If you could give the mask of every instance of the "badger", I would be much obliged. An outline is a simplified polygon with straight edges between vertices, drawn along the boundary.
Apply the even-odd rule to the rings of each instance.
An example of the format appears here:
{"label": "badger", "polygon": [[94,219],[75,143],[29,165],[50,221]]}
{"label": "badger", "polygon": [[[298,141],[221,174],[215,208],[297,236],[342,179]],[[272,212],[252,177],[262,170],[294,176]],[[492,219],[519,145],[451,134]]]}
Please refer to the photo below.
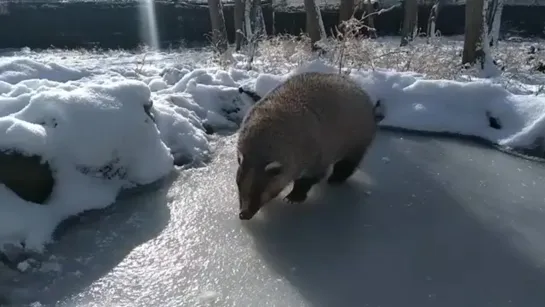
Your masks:
{"label": "badger", "polygon": [[[245,115],[240,125],[236,147],[238,166],[236,173],[239,203],[239,219],[248,221],[267,203],[278,196],[287,185],[293,181],[293,189],[284,199],[289,203],[300,203],[305,201],[312,187],[324,179],[332,164],[334,168],[327,180],[328,184],[334,185],[343,183],[353,174],[365,155],[376,135],[377,127],[373,104],[369,95],[347,76],[339,74],[308,72],[293,76],[264,96],[250,95],[256,102]],[[238,92],[246,92],[241,87]]]}

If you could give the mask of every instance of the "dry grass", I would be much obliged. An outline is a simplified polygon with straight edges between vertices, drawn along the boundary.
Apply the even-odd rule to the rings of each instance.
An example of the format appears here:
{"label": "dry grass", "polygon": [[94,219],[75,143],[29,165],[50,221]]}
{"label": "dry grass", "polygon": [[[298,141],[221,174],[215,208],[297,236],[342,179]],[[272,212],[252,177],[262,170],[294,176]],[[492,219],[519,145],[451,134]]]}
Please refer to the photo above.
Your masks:
{"label": "dry grass", "polygon": [[[412,71],[425,74],[431,78],[451,78],[461,72],[461,54],[464,42],[460,39],[439,37],[431,40],[427,45],[425,38],[418,38],[405,47],[399,47],[399,38],[388,38],[350,40],[345,42],[343,66],[348,67],[368,69],[379,68],[400,71]],[[535,63],[539,61],[545,61],[545,42],[541,41],[530,43],[515,43],[502,41],[498,48],[493,50],[494,58],[509,71],[515,73],[533,73]],[[294,37],[285,35],[266,40],[259,45],[258,52],[258,58],[266,58],[269,63],[282,66],[289,62],[299,62],[311,59],[312,55],[309,46],[309,40],[306,36]],[[339,42],[333,39],[329,39],[324,45],[329,45],[329,53],[326,59],[337,63]],[[534,60],[529,60],[530,56],[526,54],[531,45],[542,49],[534,56]]]}
{"label": "dry grass", "polygon": [[[472,68],[464,68],[461,64],[461,57],[463,46],[463,37],[441,37],[431,38],[428,43],[425,37],[417,38],[407,46],[399,47],[400,37],[380,37],[376,39],[359,38],[347,36],[343,41],[336,38],[329,38],[319,44],[328,52],[322,59],[336,66],[360,69],[388,69],[402,72],[409,71],[423,74],[425,78],[434,79],[467,80],[477,76],[477,71]],[[539,62],[545,63],[545,41],[540,40],[526,42],[500,41],[498,47],[492,50],[493,57],[504,70],[500,82],[507,87],[512,87],[514,82],[520,88],[520,83],[534,85],[545,83],[545,74],[539,72],[535,69]],[[303,62],[310,60],[317,56],[310,51],[310,39],[305,35],[296,36],[282,35],[262,41],[259,45],[252,65],[254,69],[269,73],[284,73]],[[361,20],[352,20],[350,27],[361,27]],[[537,50],[534,54],[528,54],[532,46]]]}

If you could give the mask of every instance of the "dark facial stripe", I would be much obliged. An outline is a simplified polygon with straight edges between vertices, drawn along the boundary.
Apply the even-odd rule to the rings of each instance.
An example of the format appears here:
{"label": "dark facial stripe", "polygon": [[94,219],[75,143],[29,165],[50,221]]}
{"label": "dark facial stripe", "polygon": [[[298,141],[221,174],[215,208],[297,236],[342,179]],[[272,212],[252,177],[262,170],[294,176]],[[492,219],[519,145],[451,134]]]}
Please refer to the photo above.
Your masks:
{"label": "dark facial stripe", "polygon": [[[255,213],[260,209],[261,205],[261,198],[264,188],[266,182],[265,178],[260,178],[260,172],[244,164],[245,160],[243,163],[238,169],[237,172],[237,183],[239,190],[239,200],[240,210],[249,210]],[[246,209],[245,206],[249,206]]]}

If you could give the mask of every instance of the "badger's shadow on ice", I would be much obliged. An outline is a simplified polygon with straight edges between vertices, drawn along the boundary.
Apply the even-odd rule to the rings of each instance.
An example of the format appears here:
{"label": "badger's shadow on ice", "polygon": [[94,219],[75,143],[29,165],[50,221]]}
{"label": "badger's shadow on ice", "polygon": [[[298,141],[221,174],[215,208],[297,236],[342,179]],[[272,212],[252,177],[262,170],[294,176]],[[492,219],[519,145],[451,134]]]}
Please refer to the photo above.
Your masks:
{"label": "badger's shadow on ice", "polygon": [[[382,132],[362,165],[363,172],[371,178],[371,184],[361,179],[362,172],[357,173],[342,187],[319,187],[320,192],[299,208],[294,205],[279,205],[272,203],[258,220],[248,222],[245,226],[254,238],[257,250],[272,269],[287,279],[305,298],[312,306],[380,306],[387,307],[410,306],[440,306],[444,307],[475,306],[509,306],[511,301],[520,306],[545,306],[545,277],[516,250],[506,237],[486,229],[482,222],[468,212],[429,173],[421,164],[417,165],[394,146],[395,135]],[[430,142],[425,137],[419,142]],[[383,156],[390,158],[388,164]]]}
{"label": "badger's shadow on ice", "polygon": [[[282,199],[283,195],[278,197],[262,208],[259,213],[261,217],[255,217],[254,220],[242,225],[255,234],[262,232],[278,231],[281,232],[291,231],[289,227],[282,227],[281,223],[300,228],[298,231],[304,232],[310,229],[317,227],[325,222],[334,223],[342,221],[345,227],[350,227],[350,218],[356,216],[360,215],[362,210],[365,210],[365,199],[369,195],[365,193],[371,189],[366,181],[359,178],[352,178],[342,185],[336,186],[330,186],[323,181],[315,186],[309,194],[308,198],[305,202],[292,204]],[[284,193],[291,190],[290,186]]]}
{"label": "badger's shadow on ice", "polygon": [[105,209],[88,211],[75,217],[70,218],[59,225],[54,235],[55,242],[47,246],[47,250],[44,255],[38,255],[41,265],[22,274],[20,279],[11,285],[10,304],[27,304],[37,300],[45,306],[53,305],[60,300],[75,295],[114,268],[136,247],[158,236],[168,223],[170,219],[169,200],[168,192],[170,187],[179,175],[175,170],[166,177],[154,183],[122,192],[115,203]]}

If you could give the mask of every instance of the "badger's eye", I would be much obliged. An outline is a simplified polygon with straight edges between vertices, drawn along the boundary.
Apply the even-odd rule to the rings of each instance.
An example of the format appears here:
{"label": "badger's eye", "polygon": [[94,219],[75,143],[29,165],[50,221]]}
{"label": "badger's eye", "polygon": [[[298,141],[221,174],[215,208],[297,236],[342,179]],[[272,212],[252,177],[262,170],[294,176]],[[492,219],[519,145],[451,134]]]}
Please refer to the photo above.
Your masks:
{"label": "badger's eye", "polygon": [[237,154],[237,161],[240,166],[242,164],[243,156],[239,151]]}
{"label": "badger's eye", "polygon": [[279,168],[280,169],[276,169],[270,170],[268,171],[267,174],[272,177],[279,175],[281,173],[281,169]]}

